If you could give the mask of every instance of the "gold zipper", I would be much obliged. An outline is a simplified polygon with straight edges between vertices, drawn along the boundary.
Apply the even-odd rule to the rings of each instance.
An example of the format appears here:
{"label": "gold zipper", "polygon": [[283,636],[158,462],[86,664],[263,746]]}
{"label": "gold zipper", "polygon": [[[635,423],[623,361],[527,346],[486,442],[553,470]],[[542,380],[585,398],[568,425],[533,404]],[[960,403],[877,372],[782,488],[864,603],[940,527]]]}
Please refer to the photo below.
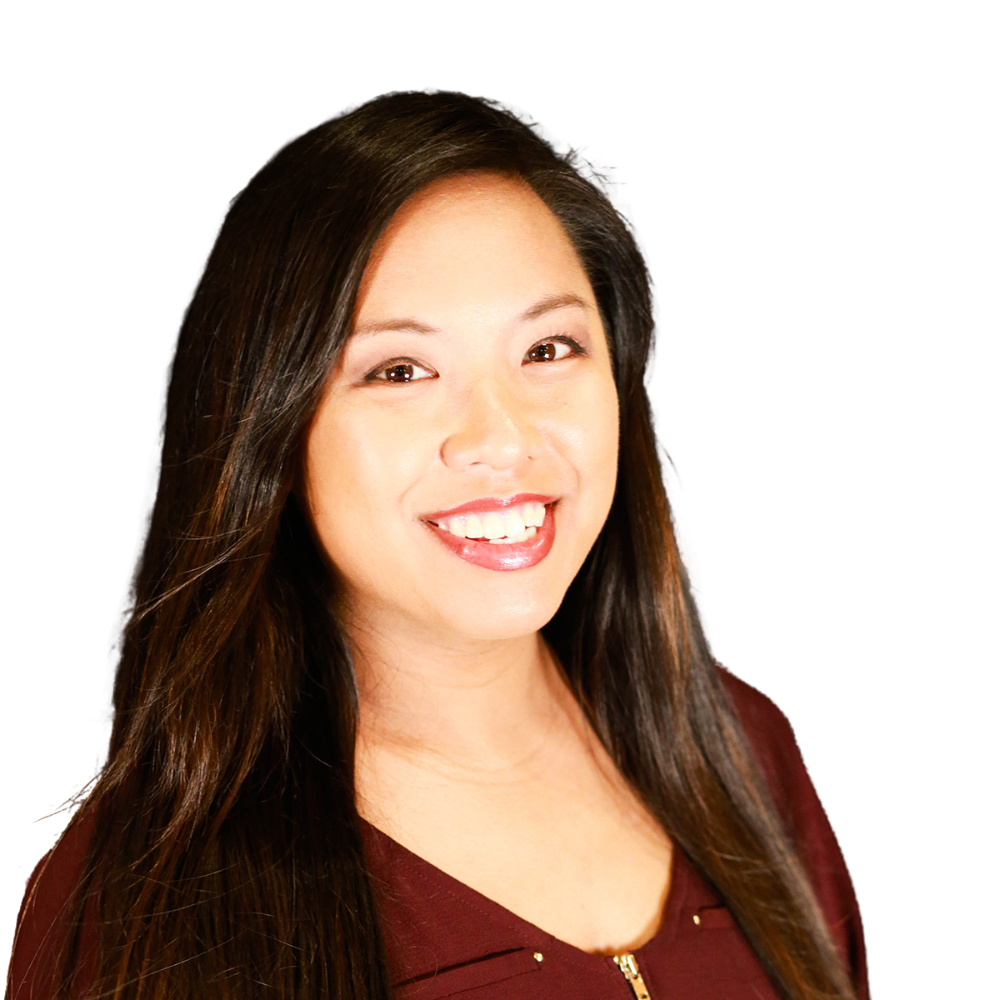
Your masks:
{"label": "gold zipper", "polygon": [[630,986],[637,1000],[651,1000],[633,954],[625,953],[621,955],[613,956],[613,960]]}

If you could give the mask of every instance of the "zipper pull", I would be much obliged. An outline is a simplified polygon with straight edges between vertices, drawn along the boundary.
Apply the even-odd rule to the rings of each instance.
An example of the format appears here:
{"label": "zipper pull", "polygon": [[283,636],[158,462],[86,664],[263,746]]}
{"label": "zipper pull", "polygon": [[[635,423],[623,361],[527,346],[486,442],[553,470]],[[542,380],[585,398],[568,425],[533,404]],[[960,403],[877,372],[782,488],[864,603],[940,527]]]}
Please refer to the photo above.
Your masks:
{"label": "zipper pull", "polygon": [[613,956],[613,960],[630,986],[637,1000],[650,1000],[650,997],[638,968],[634,955],[630,953]]}

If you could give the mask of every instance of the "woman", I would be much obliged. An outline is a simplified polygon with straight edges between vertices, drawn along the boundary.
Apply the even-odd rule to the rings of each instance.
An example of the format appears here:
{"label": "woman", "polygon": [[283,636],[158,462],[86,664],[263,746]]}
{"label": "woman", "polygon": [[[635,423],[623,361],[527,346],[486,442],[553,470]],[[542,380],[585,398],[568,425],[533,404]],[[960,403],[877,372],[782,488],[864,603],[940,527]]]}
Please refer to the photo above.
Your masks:
{"label": "woman", "polygon": [[764,697],[718,668],[707,649],[673,535],[643,378],[652,338],[649,280],[630,231],[600,191],[524,124],[494,105],[455,93],[385,95],[294,140],[234,200],[182,327],[168,393],[162,472],[114,688],[115,720],[106,769],[58,845],[34,872],[22,910],[9,983],[10,996],[229,997],[737,997],[867,997],[860,918],[843,861],[783,717]]}

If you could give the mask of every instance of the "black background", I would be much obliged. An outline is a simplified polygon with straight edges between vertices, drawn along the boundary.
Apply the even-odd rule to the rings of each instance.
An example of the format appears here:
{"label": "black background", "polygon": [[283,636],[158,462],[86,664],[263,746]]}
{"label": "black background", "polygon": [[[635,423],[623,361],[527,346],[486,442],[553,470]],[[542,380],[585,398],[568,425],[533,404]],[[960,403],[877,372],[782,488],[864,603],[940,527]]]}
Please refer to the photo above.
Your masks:
{"label": "black background", "polygon": [[19,396],[15,475],[17,581],[12,611],[21,652],[14,654],[18,773],[8,820],[17,834],[13,887],[19,899],[23,879],[62,821],[27,825],[89,776],[104,739],[98,720],[104,701],[106,643],[130,564],[154,437],[161,381],[177,320],[228,200],[282,141],[350,102],[392,87],[453,86],[502,98],[531,112],[559,139],[590,147],[587,155],[615,165],[651,258],[664,320],[655,392],[664,436],[687,486],[679,502],[701,560],[707,611],[717,652],[735,671],[774,697],[791,717],[865,898],[866,745],[874,711],[865,691],[882,670],[864,538],[865,478],[876,453],[861,415],[868,390],[849,328],[865,276],[850,248],[867,237],[854,204],[854,146],[832,97],[770,86],[764,76],[718,89],[699,77],[641,90],[607,83],[553,89],[426,77],[283,89],[278,95],[262,79],[176,92],[121,80],[83,81],[34,114],[18,138],[23,214],[15,287],[26,325],[16,336],[24,355],[9,370]]}

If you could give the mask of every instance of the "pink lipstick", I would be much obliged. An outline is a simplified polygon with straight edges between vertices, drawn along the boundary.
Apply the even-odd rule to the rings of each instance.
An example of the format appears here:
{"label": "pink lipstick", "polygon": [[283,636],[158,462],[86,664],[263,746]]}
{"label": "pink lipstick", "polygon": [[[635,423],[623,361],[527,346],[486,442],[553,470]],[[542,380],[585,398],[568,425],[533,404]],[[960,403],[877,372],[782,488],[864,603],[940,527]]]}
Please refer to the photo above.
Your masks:
{"label": "pink lipstick", "polygon": [[[528,568],[540,562],[550,552],[555,536],[555,511],[557,504],[554,498],[535,494],[521,494],[506,501],[491,499],[476,501],[432,515],[424,521],[428,527],[446,547],[467,562],[495,571],[508,571]],[[528,502],[542,503],[546,508],[544,520],[533,536],[523,541],[497,544],[485,538],[464,538],[430,522],[431,518],[444,520],[448,518],[510,507]]]}

